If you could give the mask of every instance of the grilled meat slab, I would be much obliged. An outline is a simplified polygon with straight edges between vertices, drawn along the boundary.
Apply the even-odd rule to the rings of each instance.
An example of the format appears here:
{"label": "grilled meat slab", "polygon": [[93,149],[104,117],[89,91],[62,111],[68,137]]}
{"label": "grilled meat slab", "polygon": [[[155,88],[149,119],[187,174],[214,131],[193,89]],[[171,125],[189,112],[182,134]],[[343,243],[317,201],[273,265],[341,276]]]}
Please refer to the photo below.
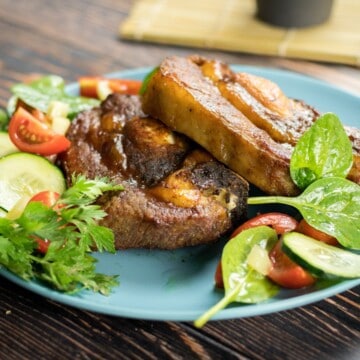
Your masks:
{"label": "grilled meat slab", "polygon": [[291,155],[291,145],[278,143],[265,131],[255,126],[246,116],[223,97],[216,85],[203,75],[201,68],[190,59],[175,57],[171,57],[163,61],[158,72],[153,76],[148,85],[147,90],[143,97],[143,110],[152,116],[159,119],[171,128],[188,136],[209,151],[219,160],[267,193],[291,195],[298,192],[290,177],[289,170],[289,159]]}
{"label": "grilled meat slab", "polygon": [[125,187],[124,191],[104,195],[98,202],[108,214],[101,224],[113,228],[115,235],[115,245],[117,249],[134,248],[149,248],[172,249],[216,241],[219,237],[232,229],[245,215],[248,190],[248,182],[216,160],[204,150],[183,136],[173,132],[161,122],[143,114],[138,97],[115,94],[109,96],[99,107],[82,113],[74,120],[67,134],[72,143],[71,148],[61,157],[61,163],[70,183],[72,173],[81,173],[88,177],[106,176]]}
{"label": "grilled meat slab", "polygon": [[264,130],[276,141],[280,143],[288,143],[294,146],[305,130],[310,127],[320,114],[313,108],[301,101],[289,98],[281,90],[278,85],[267,79],[247,73],[235,73],[230,69],[228,65],[216,60],[209,60],[198,57],[192,57],[191,60],[199,66],[203,74],[210,79],[217,86],[221,93],[228,101],[245,115],[256,126]]}
{"label": "grilled meat slab", "polygon": [[[235,73],[230,69],[228,65],[216,60],[208,60],[194,55],[191,60],[201,68],[203,74],[210,79],[218,88],[223,96],[258,127],[264,130],[276,141],[280,143],[285,143],[295,146],[298,140],[302,135],[316,120],[320,114],[317,110],[300,100],[288,98],[276,84],[267,79],[247,73]],[[346,132],[353,146],[353,166],[348,176],[349,179],[360,184],[360,130],[353,127],[344,126]]]}
{"label": "grilled meat slab", "polygon": [[[256,76],[244,73],[236,74],[225,64],[197,57],[184,58],[172,57],[164,60],[158,71],[151,79],[143,98],[143,110],[152,116],[159,119],[174,130],[186,135],[204,147],[219,160],[265,192],[270,194],[285,195],[296,195],[299,191],[292,181],[289,170],[291,153],[295,144],[304,131],[309,128],[319,115],[317,111],[300,101],[287,98],[276,84]],[[356,129],[346,128],[353,144],[354,156],[354,165],[349,176],[351,180],[360,183],[359,157],[360,153],[359,143],[360,139],[359,133]]]}

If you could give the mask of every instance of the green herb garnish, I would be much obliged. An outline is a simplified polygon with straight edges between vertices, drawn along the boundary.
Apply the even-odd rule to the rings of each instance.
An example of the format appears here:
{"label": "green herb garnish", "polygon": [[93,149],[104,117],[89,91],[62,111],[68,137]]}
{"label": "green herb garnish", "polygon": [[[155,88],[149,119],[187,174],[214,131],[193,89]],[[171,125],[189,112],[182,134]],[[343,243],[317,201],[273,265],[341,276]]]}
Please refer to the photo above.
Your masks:
{"label": "green herb garnish", "polygon": [[[114,243],[114,236],[111,230],[97,224],[106,214],[98,205],[93,204],[97,197],[108,191],[118,191],[124,189],[120,186],[111,183],[106,179],[87,180],[83,176],[73,177],[73,186],[66,190],[52,209],[39,202],[32,202],[28,204],[20,217],[14,220],[0,218],[0,264],[26,281],[36,279],[45,282],[54,288],[67,293],[72,293],[87,289],[104,294],[109,294],[112,288],[118,284],[117,276],[98,274],[95,269],[96,259],[89,253],[93,249],[100,251],[115,252]],[[44,255],[38,252],[36,238],[51,240],[48,250]]]}

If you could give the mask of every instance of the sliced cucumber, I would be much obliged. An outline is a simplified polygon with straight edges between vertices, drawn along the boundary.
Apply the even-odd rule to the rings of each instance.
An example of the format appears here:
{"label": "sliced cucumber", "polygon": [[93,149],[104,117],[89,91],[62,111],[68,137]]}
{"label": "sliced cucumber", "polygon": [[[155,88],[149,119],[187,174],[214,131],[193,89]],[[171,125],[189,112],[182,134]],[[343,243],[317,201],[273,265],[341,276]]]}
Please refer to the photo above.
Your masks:
{"label": "sliced cucumber", "polygon": [[0,208],[0,218],[6,217],[8,213],[9,212],[5,209],[1,207]]}
{"label": "sliced cucumber", "polygon": [[61,170],[46,159],[40,156],[27,153],[20,152],[8,155],[0,159],[0,207],[9,211],[22,197],[31,196],[39,192],[48,190],[57,192],[61,194],[65,189],[65,180]]}
{"label": "sliced cucumber", "polygon": [[316,276],[328,278],[347,278],[347,279],[360,277],[360,255],[351,252],[343,249],[328,245],[305,235],[295,232],[291,232],[284,235],[282,248],[285,253],[296,262],[308,270]]}
{"label": "sliced cucumber", "polygon": [[0,131],[0,157],[2,157],[12,153],[17,152],[19,151],[17,147],[11,141],[7,132]]}

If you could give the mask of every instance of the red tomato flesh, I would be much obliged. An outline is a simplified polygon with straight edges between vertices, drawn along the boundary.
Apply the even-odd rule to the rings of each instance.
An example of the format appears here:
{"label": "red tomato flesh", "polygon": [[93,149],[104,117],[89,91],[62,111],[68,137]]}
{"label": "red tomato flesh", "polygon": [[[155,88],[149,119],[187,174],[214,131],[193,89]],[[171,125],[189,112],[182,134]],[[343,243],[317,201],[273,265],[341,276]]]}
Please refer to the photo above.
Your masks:
{"label": "red tomato flesh", "polygon": [[278,235],[294,230],[298,224],[297,220],[289,215],[282,213],[274,212],[269,213],[260,214],[252,218],[245,222],[236,229],[232,234],[230,238],[234,237],[244,230],[257,226],[262,226],[262,225],[271,227],[275,230]]}
{"label": "red tomato flesh", "polygon": [[44,254],[46,254],[48,250],[50,243],[51,242],[47,239],[42,239],[38,237],[34,237],[34,239],[37,243],[38,245],[36,250],[41,253]]}
{"label": "red tomato flesh", "polygon": [[31,113],[35,118],[41,122],[46,124],[50,126],[50,124],[47,117],[46,116],[43,112],[37,109],[32,109]]}
{"label": "red tomato flesh", "polygon": [[[304,287],[311,284],[316,280],[300,266],[291,261],[286,254],[281,251],[281,246],[275,246],[269,255],[270,259],[272,263],[272,267],[269,276],[272,280],[283,287],[294,288]],[[295,230],[297,228],[298,224],[297,220],[286,214],[275,212],[260,214],[240,225],[232,234],[230,238],[234,237],[244,230],[258,226],[263,226],[263,225],[272,227],[276,232],[279,235]],[[224,288],[222,273],[221,260],[217,266],[215,273],[215,286],[219,288]],[[294,282],[290,282],[292,278]]]}
{"label": "red tomato flesh", "polygon": [[142,85],[142,81],[138,80],[126,79],[110,79],[102,77],[81,77],[79,80],[80,91],[80,95],[83,96],[95,98],[98,98],[98,85],[100,81],[106,81],[109,88],[114,92],[131,95],[135,95],[139,94],[140,89]]}
{"label": "red tomato flesh", "polygon": [[46,156],[56,154],[66,150],[70,147],[71,143],[65,136],[54,133],[45,122],[40,121],[27,111],[21,107],[19,107],[12,117],[9,126],[9,136],[12,141],[19,150],[27,152],[34,153]]}
{"label": "red tomato flesh", "polygon": [[[43,191],[34,195],[29,201],[29,203],[32,202],[40,202],[46,206],[51,207],[55,205],[60,196],[60,194],[56,192],[52,191]],[[45,254],[47,251],[50,244],[50,240],[46,239],[43,239],[36,236],[34,236],[34,240],[36,241],[38,245],[37,249],[40,253]]]}
{"label": "red tomato flesh", "polygon": [[304,234],[315,239],[326,243],[330,245],[336,246],[340,245],[339,244],[336,238],[321,231],[316,229],[310,225],[303,219],[299,222],[299,223],[296,229],[296,231]]}
{"label": "red tomato flesh", "polygon": [[98,98],[97,89],[98,82],[102,79],[99,77],[82,77],[78,79],[80,90],[80,95],[82,96],[94,98]]}
{"label": "red tomato flesh", "polygon": [[109,82],[109,86],[112,91],[130,95],[135,95],[139,94],[140,89],[142,85],[142,81],[137,80],[117,79],[110,79]]}
{"label": "red tomato flesh", "polygon": [[281,250],[282,242],[280,239],[271,251],[269,255],[272,266],[268,275],[270,279],[279,285],[285,288],[296,289],[312,285],[316,281],[314,277],[300,266],[294,262]]}
{"label": "red tomato flesh", "polygon": [[56,201],[59,199],[60,195],[59,193],[52,191],[43,191],[34,195],[29,201],[30,202],[40,202],[46,206],[51,207],[54,205],[55,205]]}
{"label": "red tomato flesh", "polygon": [[215,286],[218,288],[224,288],[224,285],[222,273],[222,266],[221,261],[219,261],[215,272],[214,278],[215,282]]}

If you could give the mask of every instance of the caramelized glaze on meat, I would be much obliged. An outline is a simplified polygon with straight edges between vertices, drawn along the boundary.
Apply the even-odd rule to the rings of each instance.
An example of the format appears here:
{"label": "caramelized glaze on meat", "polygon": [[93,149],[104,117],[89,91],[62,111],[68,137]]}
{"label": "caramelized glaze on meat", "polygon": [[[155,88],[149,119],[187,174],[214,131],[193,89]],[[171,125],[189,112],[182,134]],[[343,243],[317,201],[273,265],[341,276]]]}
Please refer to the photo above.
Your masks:
{"label": "caramelized glaze on meat", "polygon": [[73,122],[68,132],[68,136],[72,143],[71,148],[60,159],[69,182],[73,173],[81,173],[88,177],[106,176],[125,187],[124,191],[104,195],[98,202],[108,214],[101,224],[113,229],[115,234],[116,248],[154,248],[171,249],[216,241],[223,234],[231,230],[245,216],[248,183],[238,175],[217,161],[208,153],[185,137],[173,132],[162,123],[143,114],[138,96],[110,95],[98,108],[81,113]]}
{"label": "caramelized glaze on meat", "polygon": [[299,191],[291,180],[289,172],[289,160],[292,148],[289,144],[282,144],[277,142],[264,130],[256,126],[239,110],[223,97],[217,86],[204,76],[200,67],[188,58],[171,57],[163,61],[158,72],[151,79],[143,98],[143,107],[144,111],[163,122],[171,128],[188,136],[209,151],[213,156],[249,181],[268,193],[290,195],[295,194]]}
{"label": "caramelized glaze on meat", "polygon": [[[149,83],[143,99],[143,110],[154,117],[160,119],[172,129],[188,136],[205,148],[219,160],[265,192],[278,195],[296,195],[299,191],[291,180],[289,168],[291,155],[294,146],[300,137],[320,115],[316,110],[301,101],[288,98],[277,85],[266,79],[246,73],[234,73],[225,63],[193,56],[189,58],[170,57],[164,60],[159,69]],[[345,127],[353,146],[354,164],[348,178],[360,184],[360,152],[359,147],[360,137],[359,130]]]}
{"label": "caramelized glaze on meat", "polygon": [[234,106],[239,110],[258,127],[264,130],[276,141],[280,143],[288,143],[294,146],[297,141],[305,130],[310,127],[319,115],[317,111],[308,105],[301,101],[288,98],[281,90],[278,85],[267,79],[247,73],[233,73],[227,64],[214,60],[207,60],[203,58],[193,58],[192,60],[200,67],[204,75],[213,81],[220,91],[223,96]]}
{"label": "caramelized glaze on meat", "polygon": [[[209,60],[195,56],[190,59],[201,67],[202,73],[212,81],[218,88],[223,96],[234,106],[238,109],[258,127],[264,130],[276,141],[280,143],[287,143],[295,146],[298,140],[302,135],[316,120],[320,114],[317,110],[300,100],[291,99],[284,94],[278,85],[267,79],[247,73],[234,73],[228,65],[216,60]],[[356,183],[360,183],[360,130],[352,127],[344,126],[345,129],[353,146],[353,152],[354,162],[348,178]]]}

